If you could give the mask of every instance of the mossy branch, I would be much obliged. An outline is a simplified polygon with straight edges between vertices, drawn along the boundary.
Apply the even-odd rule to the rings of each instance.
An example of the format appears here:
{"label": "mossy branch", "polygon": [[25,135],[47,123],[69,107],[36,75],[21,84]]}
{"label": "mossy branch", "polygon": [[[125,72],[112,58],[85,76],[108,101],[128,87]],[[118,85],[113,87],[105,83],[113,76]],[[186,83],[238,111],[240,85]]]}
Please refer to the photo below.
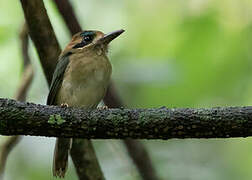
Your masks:
{"label": "mossy branch", "polygon": [[24,103],[13,100],[5,99],[0,99],[0,135],[27,135],[55,137],[68,137],[94,139],[123,139],[127,138],[142,139],[159,139],[182,138],[216,138],[243,137],[252,136],[252,107],[223,107],[204,109],[181,108],[175,109],[160,108],[142,109],[123,109],[93,110],[86,110],[74,108],[63,108],[55,106],[38,105],[31,103]]}

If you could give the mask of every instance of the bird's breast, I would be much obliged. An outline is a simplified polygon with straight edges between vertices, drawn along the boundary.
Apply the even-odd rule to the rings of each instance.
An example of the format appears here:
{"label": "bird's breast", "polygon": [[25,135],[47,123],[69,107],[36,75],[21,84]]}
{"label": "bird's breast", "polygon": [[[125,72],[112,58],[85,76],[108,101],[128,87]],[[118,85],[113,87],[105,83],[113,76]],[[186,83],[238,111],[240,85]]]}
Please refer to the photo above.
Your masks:
{"label": "bird's breast", "polygon": [[80,57],[76,57],[70,60],[69,64],[64,74],[62,85],[59,91],[58,98],[59,103],[66,103],[70,106],[73,106],[91,108],[96,107],[100,101],[101,101],[105,94],[108,86],[111,74],[111,65],[107,57],[102,56],[98,56],[94,58]]}

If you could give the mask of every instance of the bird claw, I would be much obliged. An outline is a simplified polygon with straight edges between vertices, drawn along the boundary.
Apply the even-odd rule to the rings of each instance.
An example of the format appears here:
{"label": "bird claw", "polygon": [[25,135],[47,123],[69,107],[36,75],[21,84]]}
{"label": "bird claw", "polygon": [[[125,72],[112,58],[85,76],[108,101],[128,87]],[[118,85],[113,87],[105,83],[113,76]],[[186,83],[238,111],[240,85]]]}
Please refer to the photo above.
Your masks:
{"label": "bird claw", "polygon": [[96,109],[100,110],[105,110],[109,109],[108,106],[101,106]]}
{"label": "bird claw", "polygon": [[66,103],[63,103],[59,106],[62,108],[66,108],[70,106]]}

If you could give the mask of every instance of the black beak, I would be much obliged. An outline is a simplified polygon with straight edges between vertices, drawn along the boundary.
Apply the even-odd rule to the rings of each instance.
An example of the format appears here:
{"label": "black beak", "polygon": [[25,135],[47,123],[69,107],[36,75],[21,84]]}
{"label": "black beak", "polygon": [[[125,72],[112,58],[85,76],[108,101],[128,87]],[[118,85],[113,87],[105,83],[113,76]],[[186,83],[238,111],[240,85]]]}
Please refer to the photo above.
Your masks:
{"label": "black beak", "polygon": [[98,40],[97,43],[108,44],[114,39],[124,32],[124,30],[122,29],[120,30],[114,31],[110,33],[106,34],[105,35],[105,36]]}

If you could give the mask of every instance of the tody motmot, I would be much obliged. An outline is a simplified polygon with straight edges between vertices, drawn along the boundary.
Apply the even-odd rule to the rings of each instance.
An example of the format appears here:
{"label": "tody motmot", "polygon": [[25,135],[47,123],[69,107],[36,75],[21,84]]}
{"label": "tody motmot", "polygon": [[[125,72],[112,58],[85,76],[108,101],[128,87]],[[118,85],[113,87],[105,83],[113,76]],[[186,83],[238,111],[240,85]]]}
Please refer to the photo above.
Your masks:
{"label": "tody motmot", "polygon": [[[110,79],[112,68],[107,55],[108,49],[108,44],[114,39],[124,32],[124,30],[120,30],[105,34],[100,31],[92,31],[85,31],[75,34],[70,42],[62,52],[59,57],[57,65],[55,69],[47,100],[47,105],[66,105],[72,107],[92,108],[96,108],[105,95]],[[68,159],[68,155],[71,148],[71,138],[57,138],[54,151],[53,170],[53,176],[64,177],[67,169]]]}

